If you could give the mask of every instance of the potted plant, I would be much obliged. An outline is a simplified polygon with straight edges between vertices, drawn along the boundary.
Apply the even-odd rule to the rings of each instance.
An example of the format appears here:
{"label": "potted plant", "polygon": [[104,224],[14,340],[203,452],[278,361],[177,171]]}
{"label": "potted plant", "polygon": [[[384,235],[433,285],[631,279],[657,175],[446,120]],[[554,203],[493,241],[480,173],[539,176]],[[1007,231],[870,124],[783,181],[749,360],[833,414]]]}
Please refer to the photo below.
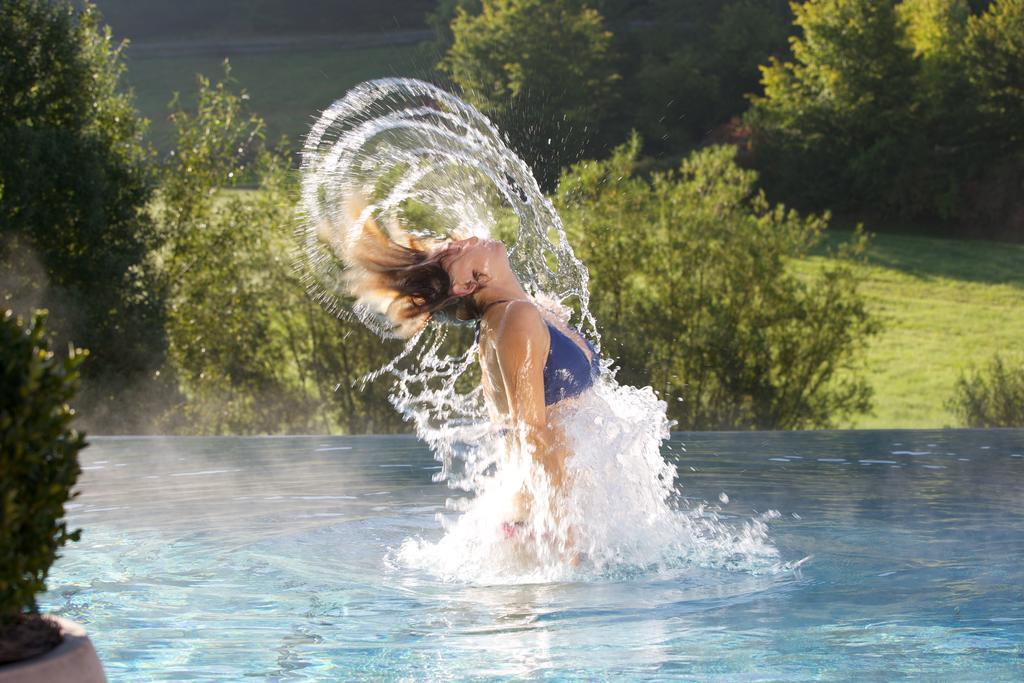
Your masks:
{"label": "potted plant", "polygon": [[87,352],[71,347],[64,358],[49,350],[44,328],[45,312],[37,312],[28,328],[8,310],[0,316],[0,683],[79,681],[85,683],[106,681],[99,660],[82,627],[66,619],[39,614],[35,596],[45,589],[45,578],[60,548],[69,540],[78,541],[81,530],[68,531],[63,512],[80,471],[77,454],[86,444],[84,436],[70,427],[75,412],[67,405],[78,389],[79,368]]}

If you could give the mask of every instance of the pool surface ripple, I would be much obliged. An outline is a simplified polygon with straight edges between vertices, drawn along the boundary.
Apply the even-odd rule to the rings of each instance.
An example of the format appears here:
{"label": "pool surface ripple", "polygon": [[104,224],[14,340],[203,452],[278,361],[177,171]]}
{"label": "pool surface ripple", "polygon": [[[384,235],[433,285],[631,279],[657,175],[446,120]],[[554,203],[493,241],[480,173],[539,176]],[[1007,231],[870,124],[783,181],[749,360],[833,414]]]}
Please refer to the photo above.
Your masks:
{"label": "pool surface ripple", "polygon": [[1024,669],[1024,430],[676,434],[663,452],[678,465],[683,504],[707,502],[738,522],[770,509],[782,514],[770,522],[770,535],[785,562],[811,557],[793,572],[758,574],[685,566],[574,583],[487,586],[447,583],[395,563],[394,550],[408,537],[435,539],[442,533],[436,516],[455,492],[431,479],[438,466],[424,446],[411,437],[94,438],[82,455],[81,495],[68,505],[69,523],[84,530],[81,542],[67,546],[51,572],[41,608],[79,621],[87,627],[111,681],[555,678],[843,680],[894,679],[1023,680]]}

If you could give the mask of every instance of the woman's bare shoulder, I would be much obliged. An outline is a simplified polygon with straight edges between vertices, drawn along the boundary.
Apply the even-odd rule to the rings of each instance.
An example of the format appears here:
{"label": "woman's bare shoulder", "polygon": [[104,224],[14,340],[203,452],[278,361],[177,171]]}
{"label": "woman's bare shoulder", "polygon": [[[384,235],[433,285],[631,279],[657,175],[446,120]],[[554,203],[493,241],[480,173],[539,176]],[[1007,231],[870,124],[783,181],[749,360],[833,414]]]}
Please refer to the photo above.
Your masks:
{"label": "woman's bare shoulder", "polygon": [[501,316],[500,327],[508,331],[527,331],[533,328],[540,328],[544,326],[544,320],[537,306],[530,301],[515,300],[507,303]]}
{"label": "woman's bare shoulder", "polygon": [[506,304],[496,327],[494,340],[498,348],[525,345],[529,342],[548,342],[548,334],[544,319],[537,307],[529,301],[513,301]]}

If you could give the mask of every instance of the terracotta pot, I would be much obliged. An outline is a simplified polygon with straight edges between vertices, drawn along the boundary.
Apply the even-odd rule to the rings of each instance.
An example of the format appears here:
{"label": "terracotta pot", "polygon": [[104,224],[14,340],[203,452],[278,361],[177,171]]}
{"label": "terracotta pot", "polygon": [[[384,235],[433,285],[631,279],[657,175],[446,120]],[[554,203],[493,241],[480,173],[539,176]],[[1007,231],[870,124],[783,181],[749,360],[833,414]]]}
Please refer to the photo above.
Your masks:
{"label": "terracotta pot", "polygon": [[63,640],[58,646],[46,653],[8,664],[0,665],[0,683],[106,683],[106,679],[99,659],[83,627],[75,622],[48,614],[48,618],[60,623]]}

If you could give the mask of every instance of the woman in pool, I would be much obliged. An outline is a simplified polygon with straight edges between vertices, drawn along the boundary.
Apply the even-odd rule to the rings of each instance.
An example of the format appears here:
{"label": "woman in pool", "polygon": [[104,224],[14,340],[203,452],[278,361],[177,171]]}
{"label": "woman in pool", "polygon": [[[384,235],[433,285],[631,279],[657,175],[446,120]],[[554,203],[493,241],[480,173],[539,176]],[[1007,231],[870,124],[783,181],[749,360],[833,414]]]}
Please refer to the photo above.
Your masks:
{"label": "woman in pool", "polygon": [[[592,387],[598,372],[598,358],[593,346],[559,317],[538,304],[526,293],[512,269],[503,242],[475,237],[427,245],[392,229],[408,242],[402,246],[383,233],[371,218],[364,221],[361,234],[345,252],[349,286],[360,304],[378,312],[393,325],[396,335],[408,338],[429,321],[476,321],[483,389],[492,420],[515,435],[522,452],[527,452],[543,469],[556,493],[564,492],[567,484],[565,462],[569,452],[554,415],[555,407]],[[527,513],[529,498],[522,492],[514,504],[513,518],[503,526],[506,536],[513,537]]]}

